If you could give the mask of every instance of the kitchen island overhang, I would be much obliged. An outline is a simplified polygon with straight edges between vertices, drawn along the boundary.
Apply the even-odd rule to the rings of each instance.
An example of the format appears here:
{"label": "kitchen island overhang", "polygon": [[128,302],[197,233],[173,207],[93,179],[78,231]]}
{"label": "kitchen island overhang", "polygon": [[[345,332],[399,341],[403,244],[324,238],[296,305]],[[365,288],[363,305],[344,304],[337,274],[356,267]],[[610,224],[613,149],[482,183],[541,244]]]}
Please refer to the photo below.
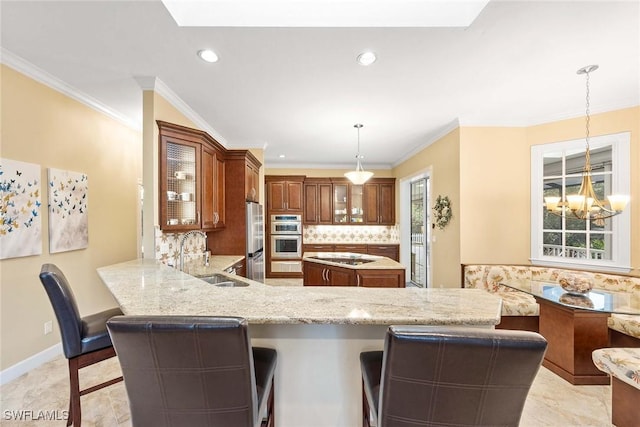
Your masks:
{"label": "kitchen island overhang", "polygon": [[271,286],[248,280],[249,286],[233,288],[218,287],[152,260],[136,260],[97,269],[98,273],[126,315],[182,315],[239,316],[248,319],[253,345],[269,346],[278,350],[278,366],[275,379],[276,391],[276,417],[279,426],[343,426],[348,427],[360,425],[361,408],[359,352],[382,348],[388,325],[413,324],[494,328],[500,321],[501,299],[481,290],[457,288],[453,289],[326,287],[295,287]]}

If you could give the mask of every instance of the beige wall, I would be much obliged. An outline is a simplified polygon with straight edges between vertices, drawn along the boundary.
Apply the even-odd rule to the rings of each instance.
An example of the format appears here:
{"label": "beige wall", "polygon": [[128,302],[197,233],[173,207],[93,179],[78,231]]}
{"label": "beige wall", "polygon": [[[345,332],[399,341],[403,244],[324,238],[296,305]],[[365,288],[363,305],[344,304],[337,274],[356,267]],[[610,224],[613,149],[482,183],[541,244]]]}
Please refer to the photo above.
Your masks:
{"label": "beige wall", "polygon": [[436,228],[432,230],[433,235],[431,264],[432,283],[434,287],[460,287],[460,267],[461,245],[460,241],[461,225],[460,180],[461,163],[460,158],[460,129],[455,129],[443,137],[393,169],[393,173],[399,181],[417,174],[425,170],[430,169],[432,195],[433,199],[439,195],[450,197],[453,214],[452,219],[448,226],[442,230]]}
{"label": "beige wall", "polygon": [[[81,250],[54,254],[48,254],[48,215],[45,208],[42,215],[42,255],[4,260],[0,261],[1,283],[0,369],[5,369],[60,342],[59,330],[50,304],[37,276],[43,263],[55,263],[63,270],[71,283],[82,315],[115,306],[114,301],[96,273],[98,267],[136,258],[137,242],[138,181],[141,177],[141,134],[98,112],[3,65],[1,69],[1,89],[2,157],[41,165],[42,205],[47,206],[47,168],[51,167],[87,173],[89,180],[89,248]],[[54,326],[54,333],[44,336],[43,331],[44,323],[52,319]]]}
{"label": "beige wall", "polygon": [[[529,264],[530,248],[530,147],[534,145],[584,138],[585,132],[584,116],[525,128],[462,128],[460,141],[461,223],[461,260],[462,264],[479,263],[498,263]],[[640,209],[636,206],[640,198],[640,106],[594,115],[591,119],[590,131],[592,136],[604,135],[627,131],[631,132],[631,202],[628,208],[631,213],[631,263],[634,269],[630,274],[640,277]]]}
{"label": "beige wall", "polygon": [[526,128],[461,128],[460,147],[460,207],[461,263],[499,263],[528,264],[530,249],[530,149],[526,142]]}

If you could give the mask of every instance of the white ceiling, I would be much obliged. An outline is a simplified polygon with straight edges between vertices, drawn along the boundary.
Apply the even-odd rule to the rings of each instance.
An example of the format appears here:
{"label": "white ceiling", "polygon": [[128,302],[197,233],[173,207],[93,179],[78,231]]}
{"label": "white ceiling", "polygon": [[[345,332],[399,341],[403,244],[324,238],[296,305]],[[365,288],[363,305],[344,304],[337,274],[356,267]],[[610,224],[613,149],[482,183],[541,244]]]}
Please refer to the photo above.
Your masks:
{"label": "white ceiling", "polygon": [[[491,1],[468,28],[333,28],[179,27],[160,1],[42,1],[4,1],[0,1],[1,37],[4,58],[16,56],[95,99],[134,123],[141,124],[142,104],[141,88],[136,77],[157,77],[201,117],[228,148],[265,147],[266,166],[338,167],[351,168],[355,165],[356,137],[355,123],[362,123],[361,150],[365,169],[391,167],[459,121],[462,125],[525,126],[584,114],[585,80],[575,70],[590,63],[601,66],[591,77],[591,110],[597,112],[640,104],[640,1]],[[378,60],[367,68],[356,63],[355,57],[366,48],[377,52]],[[221,60],[213,64],[203,63],[195,53],[205,47],[216,51]]]}

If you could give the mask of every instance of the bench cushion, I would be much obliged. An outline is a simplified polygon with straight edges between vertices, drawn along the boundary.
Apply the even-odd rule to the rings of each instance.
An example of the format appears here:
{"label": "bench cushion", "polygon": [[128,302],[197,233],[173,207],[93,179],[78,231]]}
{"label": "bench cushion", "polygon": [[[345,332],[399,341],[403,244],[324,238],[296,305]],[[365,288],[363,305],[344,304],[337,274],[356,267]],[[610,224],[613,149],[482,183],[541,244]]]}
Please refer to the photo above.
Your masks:
{"label": "bench cushion", "polygon": [[640,389],[640,349],[636,348],[605,348],[593,351],[592,356],[594,363],[598,369],[613,376],[637,389]]}
{"label": "bench cushion", "polygon": [[627,335],[640,339],[640,316],[636,315],[612,314],[608,319],[608,327],[612,329]]}

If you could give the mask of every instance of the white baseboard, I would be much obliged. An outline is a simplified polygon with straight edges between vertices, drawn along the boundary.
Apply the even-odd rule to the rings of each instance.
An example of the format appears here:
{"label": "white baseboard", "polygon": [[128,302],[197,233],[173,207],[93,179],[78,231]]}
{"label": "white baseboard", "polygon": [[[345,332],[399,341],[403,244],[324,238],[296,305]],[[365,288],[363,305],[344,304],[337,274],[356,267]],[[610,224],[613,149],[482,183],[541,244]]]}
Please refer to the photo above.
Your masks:
{"label": "white baseboard", "polygon": [[0,385],[3,385],[36,368],[62,354],[62,347],[61,343],[59,343],[34,355],[0,372]]}

